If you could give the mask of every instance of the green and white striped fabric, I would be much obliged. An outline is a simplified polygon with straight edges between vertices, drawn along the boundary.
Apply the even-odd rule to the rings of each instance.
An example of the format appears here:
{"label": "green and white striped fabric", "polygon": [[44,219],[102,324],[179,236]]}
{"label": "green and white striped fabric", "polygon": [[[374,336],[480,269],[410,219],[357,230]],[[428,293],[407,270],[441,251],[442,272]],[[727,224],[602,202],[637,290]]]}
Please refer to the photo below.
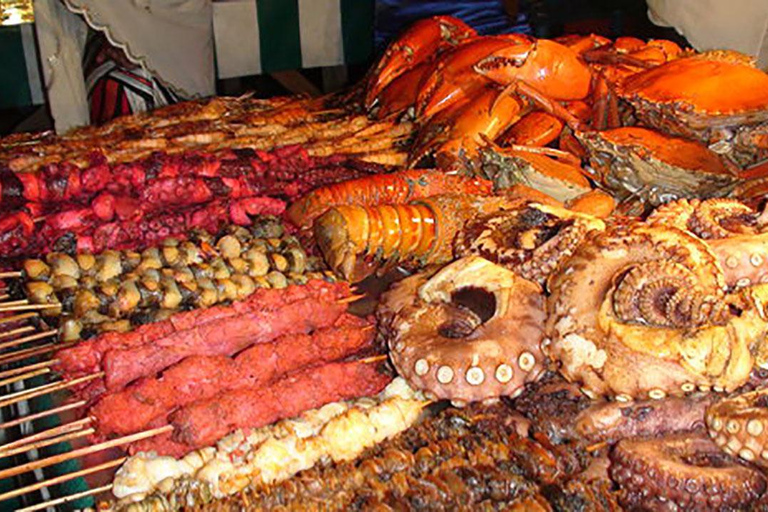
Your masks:
{"label": "green and white striped fabric", "polygon": [[34,24],[25,24],[0,27],[0,52],[2,63],[2,72],[0,72],[0,108],[12,108],[43,104],[45,100],[38,63],[38,53],[34,31]]}
{"label": "green and white striped fabric", "polygon": [[214,2],[214,28],[218,77],[227,78],[294,69],[362,63],[369,58],[373,50],[373,22],[374,0],[219,0]]}

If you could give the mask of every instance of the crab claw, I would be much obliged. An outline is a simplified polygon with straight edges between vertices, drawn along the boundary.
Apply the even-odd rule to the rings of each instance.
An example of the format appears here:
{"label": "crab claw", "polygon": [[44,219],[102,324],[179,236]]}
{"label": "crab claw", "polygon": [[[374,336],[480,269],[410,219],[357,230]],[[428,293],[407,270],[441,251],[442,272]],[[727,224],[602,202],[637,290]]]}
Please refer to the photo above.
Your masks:
{"label": "crab claw", "polygon": [[453,46],[466,39],[475,35],[475,31],[459,19],[449,16],[435,16],[415,23],[390,45],[374,69],[368,83],[365,101],[366,108],[372,108],[379,94],[396,78],[408,70],[427,60],[444,47]]}
{"label": "crab claw", "polygon": [[583,100],[589,93],[592,76],[588,66],[582,62],[574,50],[553,41],[541,39],[527,45],[508,45],[489,54],[473,67],[476,72],[502,85],[507,86],[517,81],[523,82],[535,88],[544,95],[554,100]]}

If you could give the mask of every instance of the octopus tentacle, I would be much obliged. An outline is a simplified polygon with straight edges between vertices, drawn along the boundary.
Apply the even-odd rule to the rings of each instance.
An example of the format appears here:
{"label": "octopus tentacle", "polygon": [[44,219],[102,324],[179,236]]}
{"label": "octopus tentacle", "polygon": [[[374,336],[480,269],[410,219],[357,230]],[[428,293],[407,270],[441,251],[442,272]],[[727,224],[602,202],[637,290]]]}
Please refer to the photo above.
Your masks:
{"label": "octopus tentacle", "polygon": [[768,282],[768,232],[765,212],[761,214],[741,202],[731,199],[709,199],[707,200],[679,200],[660,207],[649,216],[648,223],[658,226],[673,226],[685,230],[706,241],[724,272],[724,276],[729,287],[743,287]]}
{"label": "octopus tentacle", "polygon": [[544,346],[548,356],[560,364],[560,371],[567,379],[580,383],[590,396],[603,395],[623,400],[668,395],[684,395],[695,389],[732,390],[747,382],[754,360],[751,350],[761,343],[768,330],[763,308],[768,298],[768,287],[755,287],[733,294],[726,294],[723,274],[714,256],[703,241],[675,228],[655,228],[638,223],[618,225],[590,236],[549,280],[547,335],[549,342]]}
{"label": "octopus tentacle", "polygon": [[709,394],[699,394],[688,397],[669,397],[658,399],[642,400],[629,403],[609,402],[595,404],[580,412],[573,421],[575,433],[592,443],[603,442],[614,442],[624,438],[640,436],[655,436],[672,433],[689,431],[703,427],[706,408],[713,403],[715,395]]}
{"label": "octopus tentacle", "polygon": [[387,326],[383,330],[390,348],[390,356],[399,373],[415,387],[439,398],[448,398],[459,404],[519,393],[524,383],[537,379],[544,369],[544,358],[540,349],[545,318],[544,300],[541,288],[535,283],[523,279],[506,269],[476,256],[468,256],[449,265],[427,280],[407,279],[397,284],[383,298],[378,318]]}
{"label": "octopus tentacle", "polygon": [[753,463],[764,468],[768,468],[768,389],[761,389],[723,400],[709,407],[706,413],[706,424],[710,435],[716,444],[727,453]]}
{"label": "octopus tentacle", "polygon": [[744,466],[736,459],[724,453],[703,434],[672,434],[658,439],[626,439],[619,442],[610,454],[611,464],[609,471],[610,477],[625,491],[624,504],[630,508],[659,509],[665,502],[684,510],[741,510],[760,497],[766,490],[766,480],[760,471]]}
{"label": "octopus tentacle", "polygon": [[589,232],[606,228],[603,221],[588,215],[576,213],[563,208],[535,203],[531,203],[522,208],[499,212],[480,217],[468,223],[463,231],[459,233],[454,246],[456,255],[460,257],[472,254],[477,255],[510,269],[526,279],[543,284],[546,279],[581,243]]}

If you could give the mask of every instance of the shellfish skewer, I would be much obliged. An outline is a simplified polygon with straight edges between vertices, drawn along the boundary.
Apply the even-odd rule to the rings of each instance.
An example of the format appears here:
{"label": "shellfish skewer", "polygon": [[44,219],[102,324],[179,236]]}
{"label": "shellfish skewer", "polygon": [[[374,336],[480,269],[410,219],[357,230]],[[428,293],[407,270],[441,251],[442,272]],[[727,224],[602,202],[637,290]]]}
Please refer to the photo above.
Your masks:
{"label": "shellfish skewer", "polygon": [[4,457],[8,451],[14,450],[20,447],[29,445],[39,441],[84,429],[94,419],[90,417],[85,418],[51,428],[5,444],[0,447],[0,456]]}
{"label": "shellfish skewer", "polygon": [[4,307],[0,303],[0,312],[11,312],[22,311],[39,310],[57,308],[61,308],[61,304],[48,303],[50,304],[32,304]]}
{"label": "shellfish skewer", "polygon": [[18,334],[23,334],[35,330],[35,327],[31,325],[20,327],[16,329],[2,333],[0,333],[0,339],[2,339],[14,336]]}
{"label": "shellfish skewer", "polygon": [[38,314],[34,312],[29,313],[25,313],[11,316],[3,318],[0,318],[0,325],[7,323],[11,323],[31,318],[38,316]]}
{"label": "shellfish skewer", "polygon": [[91,435],[96,431],[93,427],[87,428],[67,433],[38,441],[30,444],[26,444],[18,447],[12,448],[4,452],[0,452],[0,458],[9,457],[20,453],[24,453],[34,449],[39,449],[45,447]]}
{"label": "shellfish skewer", "polygon": [[112,483],[104,486],[73,494],[52,500],[40,503],[19,510],[16,512],[32,512],[60,505],[86,497],[103,493],[112,489]]}
{"label": "shellfish skewer", "polygon": [[65,381],[54,382],[23,391],[0,397],[0,407],[4,407],[18,402],[69,388],[104,376],[104,371]]}
{"label": "shellfish skewer", "polygon": [[0,430],[10,428],[20,424],[38,419],[56,414],[81,407],[87,404],[86,399],[72,403],[66,404],[56,408],[50,409],[8,421],[0,424]]}
{"label": "shellfish skewer", "polygon": [[[127,460],[127,456],[107,462],[88,468],[56,477],[10,491],[0,495],[0,502],[4,500],[18,496],[80,477],[118,466]],[[79,495],[71,495],[61,499],[47,502],[47,507],[55,503],[53,502],[63,503],[59,500],[69,500],[78,499],[74,496],[83,497],[88,494],[79,493]],[[111,489],[112,485],[110,485],[88,491],[91,495]],[[29,508],[23,510],[39,510],[46,503],[43,503],[35,508]]]}
{"label": "shellfish skewer", "polygon": [[11,340],[0,344],[0,350],[2,350],[20,345],[34,341],[40,340],[50,336],[54,336],[58,333],[58,329],[53,329],[37,333],[22,338]]}
{"label": "shellfish skewer", "polygon": [[[174,429],[172,425],[166,425],[161,427],[114,439],[68,452],[33,461],[14,467],[3,470],[0,470],[0,480],[26,473],[27,472],[46,467],[111,448],[127,444],[166,433]],[[0,495],[0,499],[4,499],[4,495]]]}

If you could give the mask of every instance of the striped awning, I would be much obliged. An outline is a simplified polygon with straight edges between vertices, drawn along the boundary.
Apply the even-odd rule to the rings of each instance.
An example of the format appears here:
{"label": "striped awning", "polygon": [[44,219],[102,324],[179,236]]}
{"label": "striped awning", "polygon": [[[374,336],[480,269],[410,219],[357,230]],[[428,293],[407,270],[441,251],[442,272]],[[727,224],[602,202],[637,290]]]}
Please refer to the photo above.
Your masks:
{"label": "striped awning", "polygon": [[373,49],[373,24],[374,0],[216,0],[214,4],[214,29],[218,78],[227,78],[294,69],[362,63],[370,57]]}
{"label": "striped awning", "polygon": [[0,108],[12,108],[43,104],[45,100],[38,64],[38,54],[33,25],[26,23],[17,25],[0,27],[0,53],[2,57],[2,71],[0,75]]}

